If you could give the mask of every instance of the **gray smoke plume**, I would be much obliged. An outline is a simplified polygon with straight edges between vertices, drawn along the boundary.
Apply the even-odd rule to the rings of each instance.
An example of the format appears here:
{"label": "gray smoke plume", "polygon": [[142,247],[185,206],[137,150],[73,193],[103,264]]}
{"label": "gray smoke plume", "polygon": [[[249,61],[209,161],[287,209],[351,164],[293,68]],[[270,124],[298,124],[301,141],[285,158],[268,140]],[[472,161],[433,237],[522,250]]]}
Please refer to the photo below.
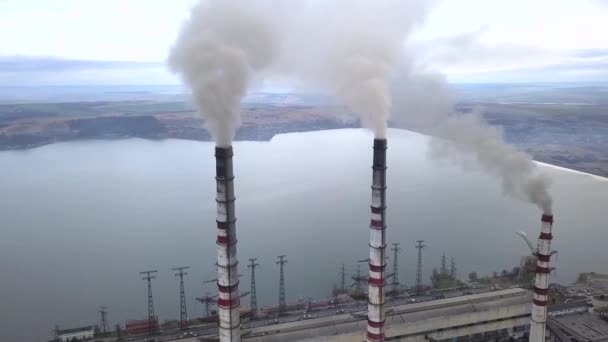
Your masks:
{"label": "gray smoke plume", "polygon": [[431,135],[429,154],[430,158],[450,160],[466,168],[478,168],[499,178],[505,194],[535,204],[546,214],[552,214],[552,200],[548,190],[550,183],[549,178],[539,170],[537,166],[528,155],[505,143],[502,132],[499,128],[488,125],[478,112],[464,114],[452,112],[454,96],[444,77],[439,74],[427,71],[423,67],[410,65],[401,68],[397,77],[393,80],[391,89],[394,97],[392,121],[399,126],[424,132]]}
{"label": "gray smoke plume", "polygon": [[204,118],[218,146],[230,146],[236,129],[240,124],[239,108],[241,99],[245,95],[254,72],[268,66],[273,60],[277,52],[276,31],[269,16],[272,14],[270,2],[247,1],[247,3],[218,0],[202,0],[191,10],[190,17],[185,23],[170,53],[169,64],[172,71],[179,74],[185,84],[191,88],[194,101]]}
{"label": "gray smoke plume", "polygon": [[548,189],[550,182],[547,176],[539,172],[537,165],[532,161],[528,155],[505,143],[500,129],[487,125],[479,113],[473,113],[460,116],[454,116],[441,123],[436,130],[436,138],[431,140],[430,153],[433,157],[448,159],[467,166],[478,165],[485,171],[500,178],[504,193],[535,204],[546,214],[552,214],[552,200],[549,194]]}
{"label": "gray smoke plume", "polygon": [[388,118],[390,112],[391,102],[389,83],[399,64],[403,44],[414,28],[424,20],[434,1],[406,0],[355,1],[311,2],[300,2],[300,7],[290,18],[288,27],[289,35],[278,71],[282,75],[294,76],[306,83],[311,83],[331,92],[353,112],[360,118],[363,124],[373,130],[377,138],[385,138]]}

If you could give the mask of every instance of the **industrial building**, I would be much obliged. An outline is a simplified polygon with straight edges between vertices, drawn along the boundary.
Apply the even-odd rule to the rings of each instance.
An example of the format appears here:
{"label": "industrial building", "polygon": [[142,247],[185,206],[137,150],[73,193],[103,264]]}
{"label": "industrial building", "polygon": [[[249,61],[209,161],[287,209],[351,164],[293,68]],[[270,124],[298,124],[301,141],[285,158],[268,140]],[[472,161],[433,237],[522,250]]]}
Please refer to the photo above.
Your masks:
{"label": "industrial building", "polygon": [[158,331],[159,329],[158,319],[156,317],[151,321],[147,319],[143,320],[128,320],[125,325],[126,331],[129,334],[140,334],[147,333],[150,331]]}
{"label": "industrial building", "polygon": [[584,311],[581,311],[572,313],[560,315],[549,320],[548,324],[549,336],[555,341],[563,342],[578,341],[608,341],[608,324],[597,315]]}
{"label": "industrial building", "polygon": [[[530,304],[532,293],[522,288],[510,289],[444,299],[386,307],[385,332],[387,341],[452,341],[455,337],[460,341],[517,340],[526,338],[531,312]],[[363,311],[276,324],[257,325],[253,327],[243,324],[242,337],[244,341],[260,342],[285,341],[364,341],[368,335],[365,329],[367,323],[367,312]],[[191,342],[216,338],[217,329],[215,333],[202,337],[182,340]]]}
{"label": "industrial building", "polygon": [[93,338],[95,333],[94,326],[87,326],[83,327],[70,329],[60,330],[56,331],[57,336],[57,340],[62,342],[81,341],[87,340]]}

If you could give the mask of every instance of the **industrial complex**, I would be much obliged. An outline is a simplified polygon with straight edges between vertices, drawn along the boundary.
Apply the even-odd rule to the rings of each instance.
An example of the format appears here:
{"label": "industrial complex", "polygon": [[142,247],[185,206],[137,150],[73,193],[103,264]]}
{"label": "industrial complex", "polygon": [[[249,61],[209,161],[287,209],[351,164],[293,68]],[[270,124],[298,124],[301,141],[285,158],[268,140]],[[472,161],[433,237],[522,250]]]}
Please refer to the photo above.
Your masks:
{"label": "industrial complex", "polygon": [[[422,240],[415,242],[418,254],[415,286],[407,288],[399,284],[397,263],[400,243],[393,243],[393,273],[387,273],[386,202],[386,139],[375,139],[373,145],[372,188],[369,258],[358,262],[367,264],[369,271],[365,276],[359,267],[350,289],[347,285],[344,264],[340,276],[341,284],[327,300],[287,302],[285,294],[284,268],[288,261],[286,255],[278,255],[280,289],[278,305],[257,308],[255,268],[259,265],[256,258],[249,259],[250,287],[249,292],[239,292],[233,163],[232,147],[216,147],[217,217],[217,278],[206,282],[217,284],[218,294],[196,298],[205,306],[206,317],[188,319],[183,281],[188,266],[173,268],[180,281],[180,317],[173,324],[160,322],[154,311],[152,284],[156,270],[140,272],[147,284],[148,298],[148,319],[128,321],[111,332],[107,326],[105,309],[101,309],[102,321],[94,340],[105,341],[353,341],[517,341],[543,342],[548,340],[563,341],[600,341],[608,338],[606,316],[594,312],[594,304],[588,299],[608,295],[608,286],[603,287],[605,278],[587,275],[585,284],[577,287],[549,286],[553,215],[543,214],[537,248],[530,243],[535,263],[533,287],[521,283],[521,273],[517,277],[518,281],[510,286],[483,285],[479,282],[457,280],[454,258],[450,266],[444,253],[440,269],[432,278],[434,284],[424,285],[422,279],[422,257],[426,242]],[[81,332],[82,339],[91,339],[89,328],[65,331],[57,330],[56,340],[66,340],[67,333]],[[550,306],[555,300],[550,301],[550,291],[561,296],[560,304]],[[250,294],[249,306],[241,305],[241,298]],[[217,310],[209,309],[216,304]]]}

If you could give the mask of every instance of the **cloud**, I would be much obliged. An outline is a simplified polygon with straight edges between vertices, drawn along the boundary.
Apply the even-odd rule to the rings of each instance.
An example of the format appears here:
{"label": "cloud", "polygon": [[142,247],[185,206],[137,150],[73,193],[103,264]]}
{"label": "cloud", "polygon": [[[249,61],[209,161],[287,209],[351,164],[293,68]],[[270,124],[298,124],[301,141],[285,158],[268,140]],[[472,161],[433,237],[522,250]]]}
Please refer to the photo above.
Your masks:
{"label": "cloud", "polygon": [[113,84],[117,85],[128,84],[177,84],[177,79],[167,71],[163,62],[104,61],[77,59],[67,59],[48,57],[0,56],[0,86],[62,85],[108,85]]}
{"label": "cloud", "polygon": [[608,79],[608,49],[603,48],[593,49],[567,50],[552,50],[542,49],[532,46],[509,44],[489,44],[483,41],[484,29],[473,32],[410,42],[406,48],[416,51],[417,63],[437,69],[447,74],[450,81],[463,82],[527,82],[594,81],[604,81]]}
{"label": "cloud", "polygon": [[[572,54],[573,57],[588,58],[608,58],[608,49],[583,49],[585,50],[580,50]],[[608,3],[608,0],[605,1]]]}
{"label": "cloud", "polygon": [[148,69],[162,67],[163,62],[145,62],[123,61],[102,61],[58,58],[50,57],[7,56],[0,56],[0,72],[9,72],[13,73],[24,72],[57,72],[70,71],[93,70],[105,70],[110,69],[114,70],[135,69]]}
{"label": "cloud", "polygon": [[511,44],[487,44],[482,41],[482,37],[485,31],[484,29],[473,32],[469,32],[456,35],[440,37],[422,41],[413,41],[408,44],[406,49],[415,50],[418,63],[438,68],[447,73],[456,72],[475,72],[510,69],[545,65],[558,58],[550,52],[535,47]]}

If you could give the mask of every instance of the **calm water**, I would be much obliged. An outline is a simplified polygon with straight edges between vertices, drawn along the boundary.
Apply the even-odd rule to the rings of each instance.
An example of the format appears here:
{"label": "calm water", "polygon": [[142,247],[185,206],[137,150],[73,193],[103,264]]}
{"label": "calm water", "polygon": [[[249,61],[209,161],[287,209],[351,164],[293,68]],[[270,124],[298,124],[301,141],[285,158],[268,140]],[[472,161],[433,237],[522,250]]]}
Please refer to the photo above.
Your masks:
{"label": "calm water", "polygon": [[[108,306],[110,324],[147,316],[146,285],[137,272],[149,269],[160,270],[153,284],[156,311],[162,319],[178,318],[178,280],[170,268],[191,265],[186,285],[190,317],[202,314],[202,306],[192,299],[206,291],[215,292],[214,286],[203,287],[202,281],[215,278],[215,196],[213,144],[178,140],[152,141],[134,139],[117,141],[93,141],[55,144],[31,150],[0,153],[0,341],[40,341],[50,337],[54,324],[66,327],[98,323],[98,305]],[[259,257],[258,300],[270,305],[278,300],[278,266],[274,264],[277,255],[287,254],[287,294],[290,299],[327,296],[338,279],[342,261],[354,272],[356,261],[368,256],[368,230],[371,175],[372,136],[363,130],[341,130],[276,136],[271,142],[241,142],[235,144],[235,164],[240,270],[244,274],[247,258]],[[540,213],[532,206],[502,197],[499,182],[480,173],[466,173],[448,164],[426,159],[426,137],[405,131],[391,130],[389,140],[388,200],[389,242],[401,242],[400,269],[402,282],[412,285],[415,263],[414,240],[425,239],[430,247],[424,252],[425,280],[438,265],[442,252],[455,257],[461,277],[474,270],[483,274],[515,266],[528,249],[514,232],[521,229],[538,236]],[[561,282],[571,282],[579,271],[608,272],[607,260],[600,255],[608,238],[605,220],[608,197],[608,182],[590,176],[547,168],[555,180],[553,189],[556,199],[555,247],[559,252],[556,277]],[[241,277],[242,290],[248,290],[249,276]]]}

